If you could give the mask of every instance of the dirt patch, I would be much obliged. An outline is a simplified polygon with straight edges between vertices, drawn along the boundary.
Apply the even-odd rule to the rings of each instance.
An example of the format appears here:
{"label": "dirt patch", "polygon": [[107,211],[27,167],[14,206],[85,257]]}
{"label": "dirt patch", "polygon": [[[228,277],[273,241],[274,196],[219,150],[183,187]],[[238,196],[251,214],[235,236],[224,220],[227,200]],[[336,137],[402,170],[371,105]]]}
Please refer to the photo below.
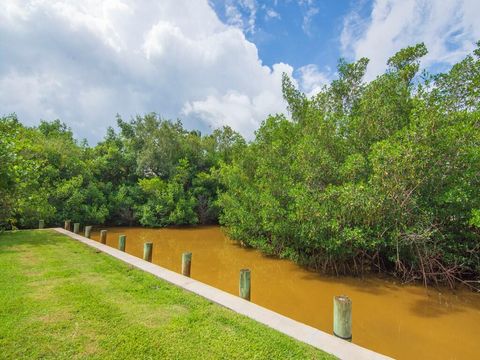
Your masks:
{"label": "dirt patch", "polygon": [[74,317],[69,311],[65,309],[60,309],[62,310],[52,311],[48,312],[48,313],[38,317],[35,319],[45,324],[52,325],[60,322],[64,322],[71,321]]}
{"label": "dirt patch", "polygon": [[28,246],[19,246],[14,249],[22,255],[17,257],[19,263],[22,267],[22,273],[28,276],[36,276],[41,275],[45,272],[41,268],[41,261],[38,255],[35,251],[35,249]]}

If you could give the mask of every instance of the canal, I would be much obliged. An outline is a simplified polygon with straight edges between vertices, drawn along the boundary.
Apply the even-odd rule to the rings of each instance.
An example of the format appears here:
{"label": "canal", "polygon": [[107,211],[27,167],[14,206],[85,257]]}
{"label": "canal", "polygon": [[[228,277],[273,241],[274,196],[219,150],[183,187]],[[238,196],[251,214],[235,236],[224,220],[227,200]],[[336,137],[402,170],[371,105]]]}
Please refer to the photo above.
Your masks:
{"label": "canal", "polygon": [[[139,228],[108,228],[107,245],[117,248],[119,234],[127,235],[126,252],[142,258],[144,242],[153,242],[153,263],[177,272],[181,272],[181,253],[188,251],[193,252],[191,274],[192,278],[233,294],[238,295],[239,270],[248,267],[252,272],[252,302],[319,329],[332,334],[333,295],[347,294],[353,302],[353,342],[370,349],[400,359],[480,359],[480,341],[477,336],[480,329],[480,294],[465,290],[458,290],[454,295],[450,290],[426,289],[421,286],[401,285],[390,279],[370,278],[363,279],[325,276],[308,271],[289,261],[264,256],[257,250],[243,248],[226,236],[219,227],[209,227],[157,229]],[[99,231],[92,232],[92,239],[99,241]]]}

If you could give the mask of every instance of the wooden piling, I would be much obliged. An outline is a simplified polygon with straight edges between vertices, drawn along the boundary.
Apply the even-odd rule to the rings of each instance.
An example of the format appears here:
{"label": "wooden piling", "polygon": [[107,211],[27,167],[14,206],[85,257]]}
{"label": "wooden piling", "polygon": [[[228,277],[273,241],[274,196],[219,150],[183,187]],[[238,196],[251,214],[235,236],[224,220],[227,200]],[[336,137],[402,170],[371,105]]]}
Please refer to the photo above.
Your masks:
{"label": "wooden piling", "polygon": [[71,220],[65,220],[64,227],[65,230],[70,231],[71,231]]}
{"label": "wooden piling", "polygon": [[90,238],[91,236],[91,234],[92,226],[85,226],[85,236],[86,238]]}
{"label": "wooden piling", "polygon": [[191,265],[192,253],[190,252],[186,252],[182,254],[182,273],[185,277],[186,276],[190,277],[191,271]]}
{"label": "wooden piling", "polygon": [[107,236],[107,230],[101,230],[100,233],[100,241],[102,244],[106,244]]}
{"label": "wooden piling", "polygon": [[151,262],[152,262],[152,253],[153,243],[149,242],[145,243],[144,242],[144,247],[143,260],[145,260]]}
{"label": "wooden piling", "polygon": [[251,273],[249,269],[241,269],[240,271],[239,292],[240,297],[246,300],[250,301],[251,289]]}
{"label": "wooden piling", "polygon": [[125,252],[126,242],[126,235],[120,235],[119,238],[118,249]]}
{"label": "wooden piling", "polygon": [[80,230],[80,223],[74,223],[73,232],[76,234],[78,234]]}
{"label": "wooden piling", "polygon": [[39,224],[38,227],[39,229],[43,229],[45,224],[44,220],[39,220]]}
{"label": "wooden piling", "polygon": [[348,341],[352,341],[352,303],[350,299],[344,295],[339,296],[334,296],[334,304],[333,329],[334,335],[340,338]]}

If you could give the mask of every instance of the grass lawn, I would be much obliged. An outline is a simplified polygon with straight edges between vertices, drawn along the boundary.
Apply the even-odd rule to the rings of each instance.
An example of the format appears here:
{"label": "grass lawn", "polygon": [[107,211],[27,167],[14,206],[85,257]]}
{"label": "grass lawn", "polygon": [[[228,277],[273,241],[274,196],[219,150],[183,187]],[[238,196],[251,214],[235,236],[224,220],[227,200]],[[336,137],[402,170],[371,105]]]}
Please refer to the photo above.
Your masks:
{"label": "grass lawn", "polygon": [[0,233],[0,358],[12,359],[27,358],[102,358],[220,359],[329,359],[333,357],[288,337],[254,321],[169,284],[106,255],[53,231],[19,231]]}

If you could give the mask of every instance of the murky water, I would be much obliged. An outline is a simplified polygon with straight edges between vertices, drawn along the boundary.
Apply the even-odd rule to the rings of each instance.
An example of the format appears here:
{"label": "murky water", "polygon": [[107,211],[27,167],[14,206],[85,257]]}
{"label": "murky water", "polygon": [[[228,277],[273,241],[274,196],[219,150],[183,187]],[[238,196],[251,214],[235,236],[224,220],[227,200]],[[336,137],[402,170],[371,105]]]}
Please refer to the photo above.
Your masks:
{"label": "murky water", "polygon": [[[243,248],[225,236],[218,226],[181,229],[108,228],[107,245],[117,247],[119,234],[127,235],[126,252],[142,258],[144,242],[153,242],[153,262],[176,272],[181,272],[181,253],[188,251],[193,252],[191,277],[238,296],[239,270],[248,267],[252,272],[252,302],[332,334],[333,295],[347,294],[353,301],[353,342],[384,354],[400,359],[480,359],[480,295],[466,290],[453,294],[449,291],[427,290],[420,286],[402,286],[383,279],[359,279],[328,277],[307,271],[289,261],[265,257],[259,251]],[[99,229],[91,234],[93,239],[99,240]]]}

